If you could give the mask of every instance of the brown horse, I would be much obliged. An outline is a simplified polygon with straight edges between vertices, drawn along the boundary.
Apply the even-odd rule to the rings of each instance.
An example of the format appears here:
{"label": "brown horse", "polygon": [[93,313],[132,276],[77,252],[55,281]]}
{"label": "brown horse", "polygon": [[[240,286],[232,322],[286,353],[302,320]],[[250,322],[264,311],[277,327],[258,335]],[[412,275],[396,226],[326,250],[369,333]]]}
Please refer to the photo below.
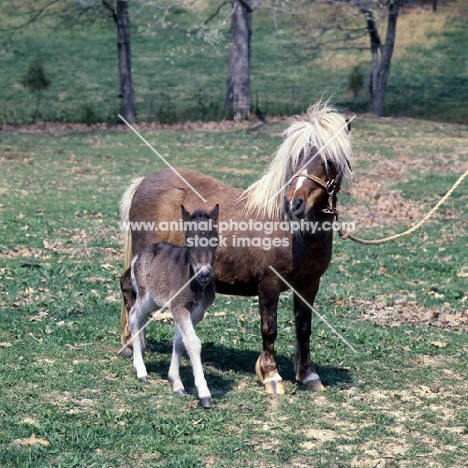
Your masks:
{"label": "brown horse", "polygon": [[[268,393],[284,394],[284,387],[274,359],[274,343],[277,336],[277,311],[279,296],[288,287],[269,267],[273,267],[312,306],[319,288],[320,279],[331,261],[333,231],[330,229],[336,212],[336,197],[342,182],[350,174],[351,140],[344,117],[327,103],[317,103],[301,116],[297,116],[285,133],[286,137],[265,175],[245,191],[228,186],[213,178],[188,169],[177,169],[179,173],[191,187],[171,170],[163,170],[133,182],[124,195],[121,204],[123,222],[133,222],[126,238],[126,268],[134,255],[150,244],[163,241],[183,246],[185,234],[180,230],[166,228],[180,220],[179,208],[182,203],[190,212],[205,204],[193,189],[206,199],[209,206],[219,202],[223,213],[218,222],[220,241],[216,257],[215,274],[216,292],[223,294],[250,296],[258,295],[263,349],[255,365],[257,376]],[[311,389],[324,388],[310,360],[311,308],[294,294],[295,335],[295,363],[296,379]],[[127,320],[129,308],[133,305],[131,299],[121,311],[122,344],[129,340]],[[130,278],[125,283],[130,286]],[[134,223],[153,223],[148,225]]]}

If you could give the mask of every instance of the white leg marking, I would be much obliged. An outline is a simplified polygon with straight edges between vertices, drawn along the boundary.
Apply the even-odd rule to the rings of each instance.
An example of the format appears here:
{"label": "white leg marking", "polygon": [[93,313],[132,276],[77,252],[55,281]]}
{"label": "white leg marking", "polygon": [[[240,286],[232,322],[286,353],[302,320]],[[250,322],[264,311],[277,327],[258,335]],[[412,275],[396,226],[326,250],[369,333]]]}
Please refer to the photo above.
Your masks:
{"label": "white leg marking", "polygon": [[320,380],[320,378],[317,374],[312,372],[311,374],[310,372],[302,382],[304,384],[305,384],[310,381],[313,381]]}
{"label": "white leg marking", "polygon": [[179,371],[180,367],[180,363],[184,347],[181,334],[178,325],[176,328],[173,345],[173,349],[170,367],[169,369],[168,378],[171,383],[174,392],[183,392],[185,391],[183,383],[181,381]]}
{"label": "white leg marking", "polygon": [[205,379],[201,362],[201,342],[195,332],[189,313],[186,309],[180,309],[172,311],[175,320],[179,328],[185,348],[189,356],[192,366],[196,388],[197,388],[199,398],[210,398],[211,396]]}

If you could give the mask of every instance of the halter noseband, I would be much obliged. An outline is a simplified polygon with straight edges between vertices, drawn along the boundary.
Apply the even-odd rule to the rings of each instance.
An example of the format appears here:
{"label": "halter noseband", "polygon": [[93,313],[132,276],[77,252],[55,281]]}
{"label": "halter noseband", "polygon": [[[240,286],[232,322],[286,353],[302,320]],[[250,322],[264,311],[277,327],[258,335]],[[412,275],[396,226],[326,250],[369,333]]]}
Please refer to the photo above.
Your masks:
{"label": "halter noseband", "polygon": [[330,181],[326,182],[314,175],[309,174],[305,173],[299,173],[292,177],[291,182],[296,178],[300,177],[304,177],[312,181],[318,185],[321,189],[325,191],[328,196],[327,205],[323,208],[319,210],[314,210],[314,213],[319,214],[333,214],[338,220],[338,212],[336,208],[336,195],[335,191],[337,187],[337,183],[334,178]]}

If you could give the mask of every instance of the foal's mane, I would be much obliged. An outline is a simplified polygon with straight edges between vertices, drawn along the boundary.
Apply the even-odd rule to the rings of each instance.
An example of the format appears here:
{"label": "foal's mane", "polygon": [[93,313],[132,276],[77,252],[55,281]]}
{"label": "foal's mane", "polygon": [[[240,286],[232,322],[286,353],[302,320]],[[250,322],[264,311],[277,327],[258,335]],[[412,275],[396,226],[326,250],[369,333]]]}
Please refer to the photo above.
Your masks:
{"label": "foal's mane", "polygon": [[275,157],[263,177],[244,191],[239,200],[246,199],[245,211],[248,215],[255,213],[271,218],[282,218],[283,197],[288,187],[282,188],[299,169],[298,162],[301,154],[304,150],[307,158],[311,160],[316,157],[320,157],[328,169],[328,165],[332,164],[341,180],[350,178],[349,160],[352,154],[351,137],[346,127],[346,120],[334,107],[326,102],[320,101],[310,107],[305,114],[295,117],[290,126],[284,133],[286,138],[279,148]]}

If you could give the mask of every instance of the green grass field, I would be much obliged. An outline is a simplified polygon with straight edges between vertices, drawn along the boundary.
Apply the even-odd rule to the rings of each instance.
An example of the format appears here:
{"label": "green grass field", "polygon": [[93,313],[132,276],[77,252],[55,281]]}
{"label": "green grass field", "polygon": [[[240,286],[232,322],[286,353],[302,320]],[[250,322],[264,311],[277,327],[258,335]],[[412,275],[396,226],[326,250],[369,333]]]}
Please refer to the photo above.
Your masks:
{"label": "green grass field", "polygon": [[[466,182],[425,228],[411,237],[380,247],[364,247],[336,238],[333,264],[324,276],[316,307],[357,350],[355,355],[328,328],[313,318],[312,355],[327,390],[311,394],[295,384],[293,366],[294,327],[290,294],[281,295],[277,359],[288,393],[279,399],[265,396],[253,373],[261,342],[256,299],[220,296],[197,330],[203,344],[202,361],[214,404],[209,412],[197,406],[189,360],[183,361],[183,379],[190,393],[188,398],[175,397],[167,380],[173,325],[169,319],[149,325],[149,339],[157,351],[145,356],[151,382],[145,385],[137,380],[130,361],[116,355],[119,345],[119,276],[122,271],[122,244],[118,227],[118,200],[131,179],[165,167],[129,130],[113,128],[47,125],[40,132],[36,128],[5,131],[0,134],[0,418],[0,467],[119,467],[130,466],[193,467],[375,467],[380,459],[382,467],[457,467],[465,464],[468,444],[467,367],[468,338],[467,187]],[[375,120],[358,117],[352,126],[355,139],[354,186],[340,197],[341,218],[356,221],[359,235],[370,239],[406,229],[427,212],[467,167],[468,127],[398,118]],[[242,188],[258,178],[270,160],[287,124],[280,121],[255,130],[248,123],[157,128],[140,127],[142,133],[173,165],[194,168]],[[33,434],[50,445],[20,445]]]}
{"label": "green grass field", "polygon": [[[39,118],[47,121],[95,123],[100,122],[116,123],[120,105],[115,32],[114,24],[99,21],[87,28],[78,26],[59,29],[49,20],[15,36],[12,41],[4,46],[0,55],[0,67],[5,71],[0,88],[2,103],[0,110],[0,124],[23,124],[32,122],[36,98],[20,84],[31,62],[39,60],[52,83],[44,93]],[[315,45],[308,35],[318,17],[325,14],[321,5],[307,3],[291,5],[297,14],[278,13],[276,29],[272,11],[264,7],[253,14],[251,76],[253,101],[266,115],[288,115],[302,111],[322,96],[334,95],[334,100],[354,111],[368,111],[367,80],[371,54],[366,50],[318,54],[306,48]],[[223,117],[227,71],[229,31],[227,25],[220,29],[217,41],[211,44],[186,33],[183,28],[191,28],[215,9],[214,5],[199,12],[195,23],[193,14],[181,8],[176,9],[167,21],[182,27],[161,30],[148,24],[152,16],[146,11],[132,10],[132,64],[138,121],[173,123],[192,120],[216,121]],[[417,117],[448,122],[467,123],[468,75],[466,45],[468,41],[466,24],[467,6],[463,0],[442,3],[437,13],[415,9],[404,9],[399,18],[395,56],[392,66],[386,101],[386,115]],[[354,106],[347,88],[349,75],[354,65],[360,65],[364,80],[364,87]],[[0,19],[0,26],[6,27],[12,20],[2,15]],[[364,27],[364,19],[357,15],[354,26]],[[364,38],[359,45],[366,48],[368,40]]]}

